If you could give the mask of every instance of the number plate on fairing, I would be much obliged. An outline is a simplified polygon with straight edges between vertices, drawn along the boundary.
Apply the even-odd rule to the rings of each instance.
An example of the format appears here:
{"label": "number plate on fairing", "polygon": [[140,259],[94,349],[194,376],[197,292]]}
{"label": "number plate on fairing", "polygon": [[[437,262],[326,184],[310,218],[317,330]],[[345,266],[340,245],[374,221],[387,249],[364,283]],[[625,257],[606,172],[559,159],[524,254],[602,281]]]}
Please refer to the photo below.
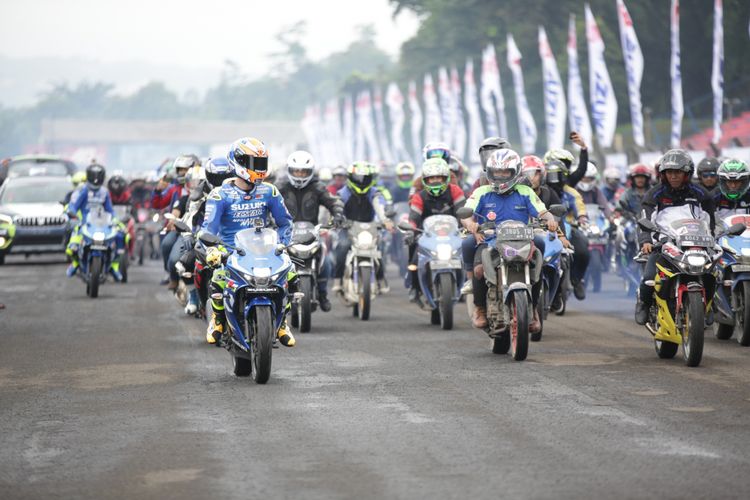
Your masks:
{"label": "number plate on fairing", "polygon": [[736,273],[743,272],[750,272],[750,265],[749,265],[736,264],[731,267],[732,271]]}
{"label": "number plate on fairing", "polygon": [[525,226],[520,226],[516,227],[497,227],[497,239],[500,241],[520,241],[533,239],[534,235],[533,229]]}

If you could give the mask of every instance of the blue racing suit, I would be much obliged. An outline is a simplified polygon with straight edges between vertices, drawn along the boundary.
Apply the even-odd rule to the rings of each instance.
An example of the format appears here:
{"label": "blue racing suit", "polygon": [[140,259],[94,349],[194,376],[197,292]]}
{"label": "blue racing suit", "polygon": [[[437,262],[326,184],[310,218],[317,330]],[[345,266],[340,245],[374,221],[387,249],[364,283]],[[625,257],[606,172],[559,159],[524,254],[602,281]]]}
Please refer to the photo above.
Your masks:
{"label": "blue racing suit", "polygon": [[[107,189],[101,188],[93,191],[89,186],[85,185],[83,187],[73,192],[70,202],[67,208],[68,215],[80,219],[72,232],[66,253],[71,259],[73,265],[77,268],[78,264],[77,253],[83,238],[80,232],[80,227],[86,219],[91,208],[95,206],[100,206],[114,218],[115,214],[112,204],[110,195]],[[115,241],[118,254],[125,250],[125,233],[118,231]],[[119,261],[114,258],[110,267],[116,271],[119,271]]]}

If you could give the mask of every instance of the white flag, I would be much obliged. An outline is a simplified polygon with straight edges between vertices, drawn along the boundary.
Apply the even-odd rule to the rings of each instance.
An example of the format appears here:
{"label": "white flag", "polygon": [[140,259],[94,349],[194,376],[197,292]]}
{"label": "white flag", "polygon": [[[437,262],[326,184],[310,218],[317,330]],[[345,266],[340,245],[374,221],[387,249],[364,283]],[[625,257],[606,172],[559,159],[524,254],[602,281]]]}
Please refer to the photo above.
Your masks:
{"label": "white flag", "polygon": [[358,121],[357,125],[360,132],[358,136],[363,142],[363,146],[361,146],[359,160],[366,159],[370,161],[376,161],[382,158],[378,145],[373,120],[373,115],[371,94],[369,90],[365,90],[359,93],[357,101],[357,117]]}
{"label": "white flag", "polygon": [[488,136],[498,136],[507,137],[507,122],[505,114],[505,104],[502,91],[500,75],[495,52],[494,45],[489,44],[482,53],[481,91],[480,89],[481,103],[486,119],[486,128]]}
{"label": "white flag", "polygon": [[404,99],[396,83],[393,82],[387,87],[385,100],[388,108],[390,121],[390,134],[392,151],[396,162],[405,161],[409,156],[404,143],[403,132],[405,117],[403,107]]}
{"label": "white flag", "polygon": [[343,126],[342,134],[343,136],[343,156],[342,161],[349,164],[353,162],[355,158],[354,151],[355,132],[354,131],[354,108],[351,94],[344,97]]}
{"label": "white flag", "polygon": [[605,55],[605,47],[596,22],[588,4],[586,4],[585,9],[586,28],[589,54],[589,69],[592,116],[597,137],[602,148],[611,148],[617,123],[618,106],[609,74],[606,66]]}
{"label": "white flag", "polygon": [[325,123],[326,147],[324,159],[324,163],[328,165],[334,165],[342,162],[342,142],[343,144],[342,136],[338,102],[337,98],[333,98],[326,103],[325,114]]}
{"label": "white flag", "polygon": [[578,62],[577,39],[575,25],[575,16],[571,15],[569,21],[569,26],[567,50],[568,60],[568,109],[569,123],[571,130],[577,132],[583,139],[586,144],[590,146],[592,138],[592,131],[584,95]]}
{"label": "white flag", "polygon": [[389,164],[393,164],[393,159],[386,129],[386,125],[383,110],[383,101],[381,89],[378,85],[374,90],[374,95],[373,99],[377,133],[377,139],[380,145],[381,157],[377,159],[384,161]]}
{"label": "white flag", "polygon": [[514,87],[519,129],[523,149],[524,153],[531,154],[535,152],[537,136],[537,130],[533,116],[529,109],[525,93],[524,83],[521,62],[522,56],[516,45],[512,34],[507,34],[507,61],[513,76]]}
{"label": "white flag", "polygon": [[425,109],[425,117],[424,144],[435,141],[443,141],[442,132],[442,120],[433,81],[431,74],[427,73],[424,77],[423,97]]}
{"label": "white flag", "polygon": [[714,26],[713,59],[712,74],[711,83],[714,97],[713,102],[713,143],[718,145],[721,139],[722,135],[721,127],[723,110],[723,64],[724,54],[723,31],[723,9],[722,0],[715,0],[714,5]]}
{"label": "white flag", "polygon": [[410,122],[412,149],[413,154],[412,156],[417,164],[421,164],[419,162],[423,145],[421,133],[423,121],[422,111],[421,110],[417,93],[417,83],[413,80],[409,82],[408,91],[408,96],[410,112]]}
{"label": "white flag", "polygon": [[440,67],[438,71],[438,92],[441,116],[441,123],[442,137],[451,149],[454,149],[453,139],[455,120],[454,116],[455,112],[455,108],[453,102],[453,96],[450,79],[446,67]]}
{"label": "white flag", "polygon": [[463,112],[460,77],[456,67],[452,66],[450,71],[451,87],[453,99],[452,103],[454,107],[453,147],[453,152],[461,159],[465,158],[467,138],[466,135],[466,129]]}
{"label": "white flag", "polygon": [[617,6],[622,49],[626,69],[633,135],[635,144],[641,147],[645,146],[644,130],[640,89],[642,78],[644,62],[642,53],[631,18],[623,0],[617,0]]}
{"label": "white flag", "polygon": [[671,138],[670,143],[672,148],[679,148],[681,139],[682,120],[684,112],[681,76],[679,25],[679,0],[672,0],[671,11],[671,51],[670,66],[671,88],[672,116]]}
{"label": "white flag", "polygon": [[472,58],[468,58],[466,63],[464,75],[464,103],[468,117],[468,133],[469,161],[474,164],[479,162],[478,148],[485,136],[482,124],[481,115],[478,103],[478,98]]}
{"label": "white flag", "polygon": [[544,27],[540,26],[538,38],[539,46],[539,52],[542,63],[545,119],[547,143],[547,149],[558,149],[563,147],[565,140],[566,118],[566,108],[565,95],[557,65],[548,40]]}

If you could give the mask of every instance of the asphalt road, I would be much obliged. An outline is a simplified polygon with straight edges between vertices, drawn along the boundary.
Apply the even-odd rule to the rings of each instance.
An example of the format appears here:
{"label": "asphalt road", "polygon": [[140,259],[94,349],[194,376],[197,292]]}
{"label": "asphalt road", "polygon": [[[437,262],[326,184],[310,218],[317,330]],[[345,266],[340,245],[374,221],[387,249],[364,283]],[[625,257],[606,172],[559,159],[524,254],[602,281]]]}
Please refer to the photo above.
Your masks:
{"label": "asphalt road", "polygon": [[183,499],[228,498],[750,498],[750,350],[732,341],[718,341],[709,333],[702,366],[687,369],[681,360],[658,360],[648,333],[632,321],[632,301],[623,298],[614,281],[606,281],[609,290],[584,302],[571,303],[567,316],[547,322],[543,342],[531,345],[528,361],[520,363],[492,354],[485,334],[470,329],[462,303],[455,330],[447,333],[429,325],[428,314],[407,303],[405,292],[394,282],[392,293],[375,301],[372,320],[361,323],[337,302],[333,312],[313,316],[313,334],[298,334],[298,347],[274,350],[272,379],[265,387],[232,376],[229,354],[204,343],[204,323],[182,315],[173,298],[156,284],[161,275],[155,263],[131,270],[131,284],[104,284],[97,300],[87,299],[82,281],[65,279],[63,262],[13,257],[0,271],[0,361],[0,498]]}

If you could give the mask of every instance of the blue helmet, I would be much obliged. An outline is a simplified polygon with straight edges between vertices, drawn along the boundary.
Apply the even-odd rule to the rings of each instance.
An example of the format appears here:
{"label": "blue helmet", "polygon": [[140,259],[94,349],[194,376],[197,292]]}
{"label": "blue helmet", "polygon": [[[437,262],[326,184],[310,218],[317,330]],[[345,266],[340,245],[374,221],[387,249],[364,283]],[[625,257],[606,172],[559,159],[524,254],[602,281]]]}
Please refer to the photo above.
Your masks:
{"label": "blue helmet", "polygon": [[209,158],[206,163],[205,168],[206,181],[213,187],[217,187],[222,185],[223,181],[234,176],[234,172],[225,157],[220,157],[216,158]]}

